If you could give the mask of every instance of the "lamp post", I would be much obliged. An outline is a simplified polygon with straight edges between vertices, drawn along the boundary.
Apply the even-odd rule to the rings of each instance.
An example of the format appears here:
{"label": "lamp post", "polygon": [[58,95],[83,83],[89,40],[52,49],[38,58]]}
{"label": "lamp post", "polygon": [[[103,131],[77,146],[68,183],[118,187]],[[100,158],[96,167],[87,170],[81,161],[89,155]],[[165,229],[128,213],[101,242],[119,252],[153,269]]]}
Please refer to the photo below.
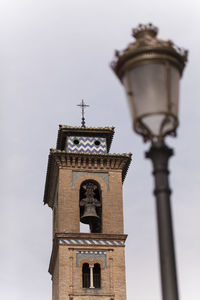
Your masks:
{"label": "lamp post", "polygon": [[151,142],[150,150],[146,153],[146,157],[152,160],[153,166],[153,173],[155,180],[155,188],[154,192],[156,199],[157,219],[158,231],[162,293],[163,300],[178,300],[178,293],[176,269],[172,221],[170,203],[170,189],[168,179],[168,161],[173,152],[165,143],[165,136],[170,135],[175,136],[178,123],[179,82],[183,72],[187,59],[187,51],[175,46],[172,41],[164,41],[157,38],[158,29],[151,24],[139,25],[133,32],[133,36],[136,40],[121,52],[115,51],[115,60],[110,64],[113,70],[124,86],[133,119],[134,130],[139,134],[143,136],[144,140]]}

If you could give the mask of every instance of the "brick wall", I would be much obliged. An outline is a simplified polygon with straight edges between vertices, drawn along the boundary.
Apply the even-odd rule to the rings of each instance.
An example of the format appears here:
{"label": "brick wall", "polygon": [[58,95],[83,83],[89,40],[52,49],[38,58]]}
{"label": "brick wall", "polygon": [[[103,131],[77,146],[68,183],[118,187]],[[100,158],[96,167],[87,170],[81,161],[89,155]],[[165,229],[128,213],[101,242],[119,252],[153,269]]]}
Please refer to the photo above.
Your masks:
{"label": "brick wall", "polygon": [[[125,264],[124,261],[124,247],[96,247],[96,250],[102,251],[106,251],[107,263],[106,267],[101,269],[101,289],[82,289],[82,266],[77,266],[76,261],[76,251],[81,249],[88,250],[92,249],[90,246],[82,248],[78,247],[69,247],[65,245],[59,245],[59,252],[57,258],[57,266],[59,263],[59,274],[57,274],[58,270],[56,266],[54,277],[55,281],[53,292],[53,300],[63,300],[70,299],[71,294],[72,299],[83,300],[98,300],[102,299],[103,300],[112,299],[113,296],[115,300],[125,300],[126,298]],[[59,284],[58,282],[56,278],[59,278]]]}

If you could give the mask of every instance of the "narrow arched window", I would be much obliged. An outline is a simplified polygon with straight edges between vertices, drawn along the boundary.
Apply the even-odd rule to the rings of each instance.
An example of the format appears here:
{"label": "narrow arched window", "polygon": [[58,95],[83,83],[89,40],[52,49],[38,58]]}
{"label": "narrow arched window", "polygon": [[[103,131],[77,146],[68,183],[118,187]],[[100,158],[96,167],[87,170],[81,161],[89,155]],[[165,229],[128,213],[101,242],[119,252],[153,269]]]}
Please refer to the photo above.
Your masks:
{"label": "narrow arched window", "polygon": [[94,286],[96,288],[100,288],[101,286],[101,269],[100,264],[96,263],[97,264],[94,264],[93,272],[93,276]]}
{"label": "narrow arched window", "polygon": [[80,191],[80,222],[84,224],[88,224],[90,228],[90,232],[93,233],[101,233],[102,227],[102,209],[101,192],[99,184],[96,181],[92,180],[86,180],[81,184]]}
{"label": "narrow arched window", "polygon": [[89,265],[88,263],[84,263],[82,267],[82,284],[83,288],[89,288],[90,286],[90,270]]}

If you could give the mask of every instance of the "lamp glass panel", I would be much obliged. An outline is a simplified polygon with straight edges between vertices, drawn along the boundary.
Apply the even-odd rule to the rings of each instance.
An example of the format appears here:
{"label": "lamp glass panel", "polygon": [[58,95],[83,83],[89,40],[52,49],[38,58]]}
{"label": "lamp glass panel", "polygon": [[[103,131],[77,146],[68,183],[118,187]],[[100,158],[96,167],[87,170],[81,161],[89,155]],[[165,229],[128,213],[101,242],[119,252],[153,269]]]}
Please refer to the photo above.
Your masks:
{"label": "lamp glass panel", "polygon": [[171,107],[171,111],[178,119],[178,112],[179,94],[179,88],[180,74],[177,69],[176,69],[172,66],[171,65],[170,72],[170,97]]}
{"label": "lamp glass panel", "polygon": [[155,136],[159,136],[161,127],[162,122],[163,123],[165,117],[166,116],[162,114],[158,114],[156,115],[150,115],[142,118],[142,121],[145,126],[145,127],[149,129],[152,135],[153,134]]}
{"label": "lamp glass panel", "polygon": [[176,127],[176,125],[174,117],[169,115],[161,114],[155,114],[157,115],[152,115],[141,118],[142,122],[148,130],[150,130],[152,136],[165,136],[168,132],[173,131],[174,127]]}
{"label": "lamp glass panel", "polygon": [[137,118],[138,117],[145,114],[165,112],[167,108],[167,95],[166,72],[166,68],[164,64],[160,63],[146,63],[135,67],[129,71],[129,80],[132,88],[133,98],[136,114]]}
{"label": "lamp glass panel", "polygon": [[157,63],[145,63],[134,67],[126,72],[123,81],[129,103],[132,113],[133,119],[137,122],[139,119],[153,136],[163,136],[174,129],[176,123],[174,116],[176,117],[178,112],[178,105],[179,85],[180,75],[177,69],[172,66],[169,69],[163,62]]}
{"label": "lamp glass panel", "polygon": [[131,115],[133,120],[136,118],[135,114],[134,103],[133,98],[132,87],[130,83],[129,76],[129,72],[126,72],[125,76],[123,78],[123,84],[125,89],[126,95],[128,102],[128,103],[130,110]]}

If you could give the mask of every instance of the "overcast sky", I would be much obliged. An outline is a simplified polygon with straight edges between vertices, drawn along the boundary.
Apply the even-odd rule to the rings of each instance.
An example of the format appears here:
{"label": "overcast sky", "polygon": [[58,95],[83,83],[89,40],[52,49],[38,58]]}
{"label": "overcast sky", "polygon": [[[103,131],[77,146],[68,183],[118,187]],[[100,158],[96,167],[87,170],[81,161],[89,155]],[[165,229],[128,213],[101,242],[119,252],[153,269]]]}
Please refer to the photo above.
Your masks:
{"label": "overcast sky", "polygon": [[150,145],[143,143],[142,139],[133,132],[128,108],[122,87],[109,66],[115,49],[123,49],[132,41],[131,30],[139,24],[151,22],[159,28],[159,38],[174,40],[176,44],[189,50],[189,60],[181,82],[180,109],[180,125],[177,139],[168,138],[168,142],[176,151],[170,162],[173,211],[179,286],[181,300],[200,300],[200,199],[199,195],[200,177],[199,173],[200,165],[200,100],[199,58],[200,46],[200,5],[198,0],[171,0],[165,1],[154,0],[1,0],[0,7],[0,75],[1,131],[0,226],[1,230],[0,249],[0,298],[4,300],[51,300],[51,279],[47,271],[51,252],[51,210],[42,204],[49,148],[55,147],[58,128],[58,124],[80,126],[80,108],[76,106],[83,98],[90,106],[86,112],[86,126],[116,126],[116,131],[110,153],[133,152],[133,160],[124,185],[125,232],[129,234],[126,246],[127,299],[161,300],[158,258],[155,207],[153,189],[152,168],[150,162],[144,158],[144,153]]}

